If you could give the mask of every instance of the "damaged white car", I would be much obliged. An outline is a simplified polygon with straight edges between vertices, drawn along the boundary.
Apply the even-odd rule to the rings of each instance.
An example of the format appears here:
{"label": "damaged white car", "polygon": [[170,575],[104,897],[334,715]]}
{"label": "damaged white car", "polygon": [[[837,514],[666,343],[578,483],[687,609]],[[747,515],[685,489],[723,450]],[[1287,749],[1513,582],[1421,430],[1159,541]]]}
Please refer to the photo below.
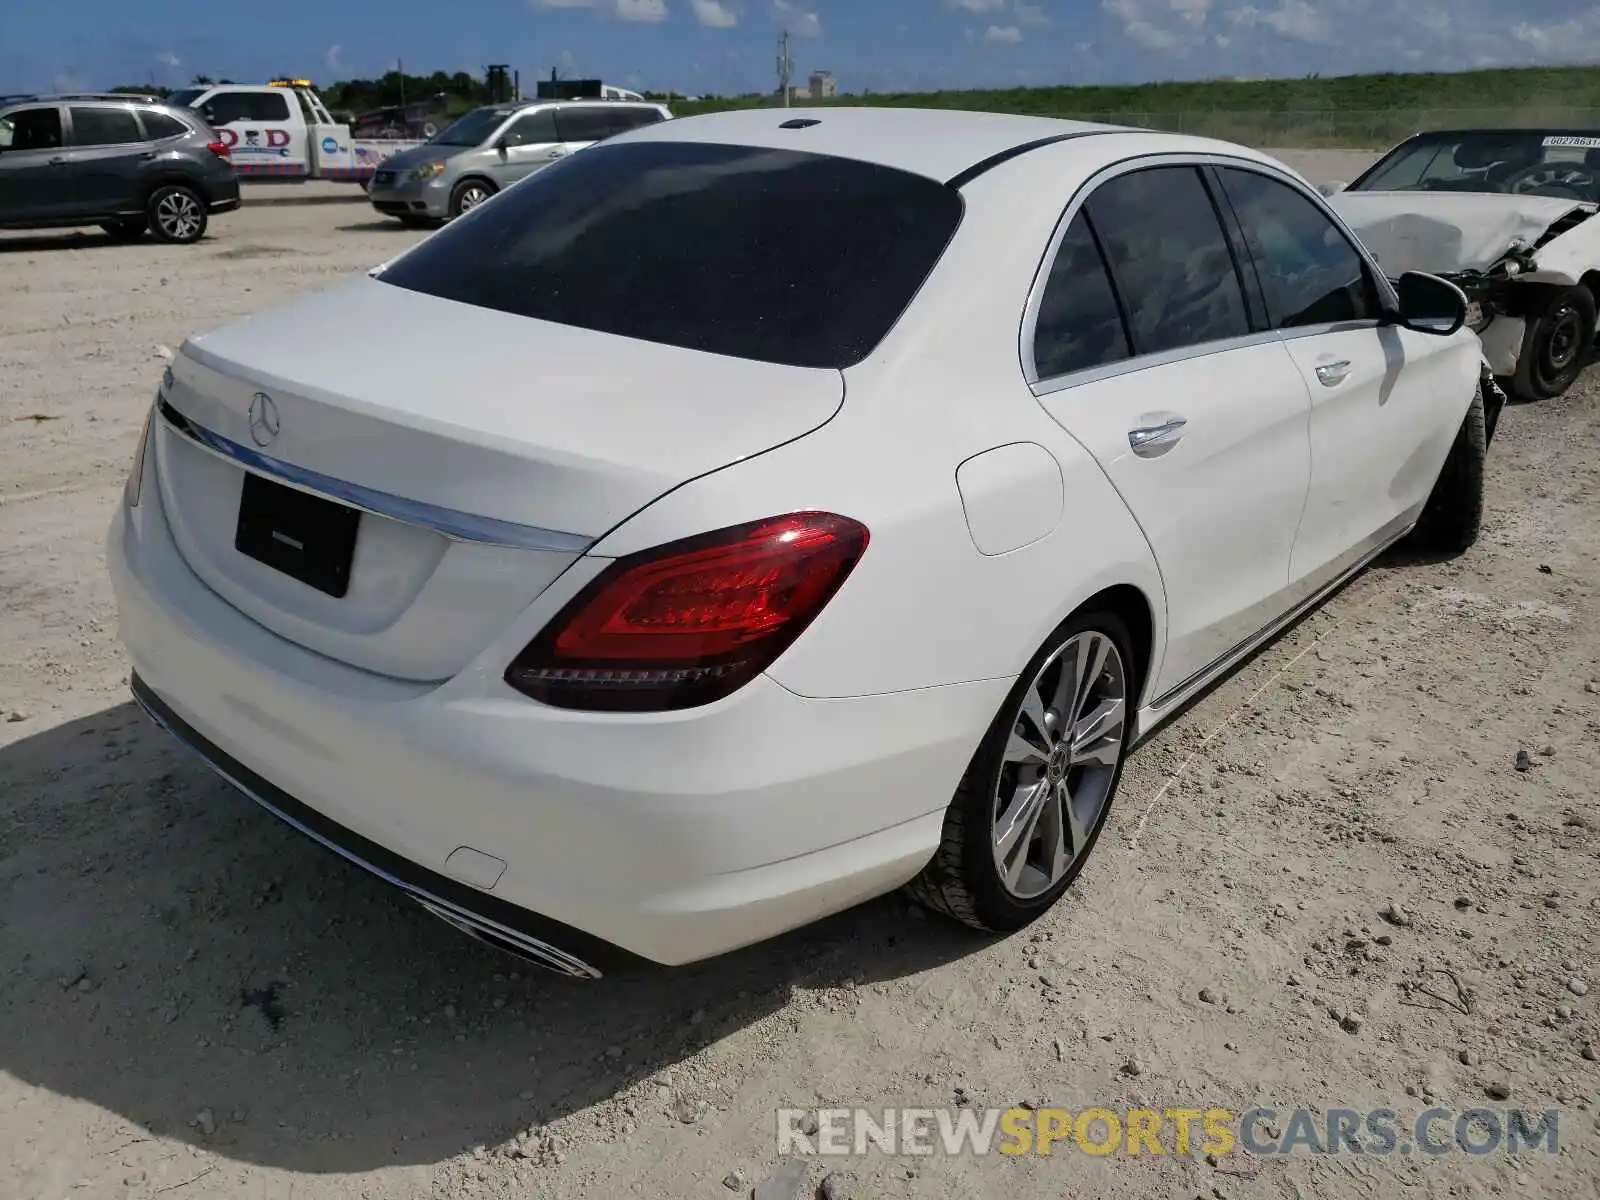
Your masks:
{"label": "damaged white car", "polygon": [[1488,365],[1506,389],[1524,400],[1543,400],[1565,393],[1586,366],[1595,345],[1600,284],[1600,221],[1591,220],[1600,209],[1600,131],[1532,130],[1424,132],[1397,146],[1347,188],[1328,186],[1329,202],[1393,278],[1413,269],[1443,276],[1460,286],[1469,299],[1469,322],[1479,334]]}

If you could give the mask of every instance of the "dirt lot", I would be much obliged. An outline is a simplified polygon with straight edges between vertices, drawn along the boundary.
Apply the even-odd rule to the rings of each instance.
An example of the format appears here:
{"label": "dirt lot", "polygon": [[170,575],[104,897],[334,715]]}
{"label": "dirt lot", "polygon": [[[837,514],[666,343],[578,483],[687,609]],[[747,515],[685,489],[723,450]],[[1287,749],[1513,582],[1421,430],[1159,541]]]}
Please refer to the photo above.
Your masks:
{"label": "dirt lot", "polygon": [[1600,1063],[1593,1062],[1600,917],[1600,408],[1594,376],[1562,401],[1508,411],[1491,453],[1490,518],[1481,544],[1456,562],[1384,561],[1134,755],[1107,837],[1070,897],[1030,935],[982,942],[888,899],[730,959],[645,982],[580,986],[535,974],[471,943],[258,812],[151,727],[128,701],[101,540],[165,355],[186,336],[381,260],[411,238],[357,205],[247,208],[198,248],[118,247],[92,237],[0,237],[0,1078],[0,1197],[288,1198],[585,1196],[726,1197],[775,1171],[774,1109],[792,1105],[978,1105],[1213,1107],[1473,1107],[1503,1083],[1514,1106],[1564,1109],[1559,1156],[1257,1159],[1136,1156],[845,1161],[858,1197],[1362,1198],[1596,1195]]}

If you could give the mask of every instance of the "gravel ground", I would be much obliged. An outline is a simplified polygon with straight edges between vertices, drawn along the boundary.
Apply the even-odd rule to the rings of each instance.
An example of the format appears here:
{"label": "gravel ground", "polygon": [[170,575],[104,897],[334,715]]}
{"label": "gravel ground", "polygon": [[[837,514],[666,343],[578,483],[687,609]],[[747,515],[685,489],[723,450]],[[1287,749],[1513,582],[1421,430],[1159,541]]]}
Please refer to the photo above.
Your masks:
{"label": "gravel ground", "polygon": [[358,205],[265,206],[223,218],[200,247],[115,246],[95,236],[0,236],[0,787],[0,1197],[300,1198],[730,1196],[777,1170],[772,1112],[784,1105],[1032,1104],[1178,1107],[1473,1107],[1508,1086],[1511,1105],[1565,1108],[1559,1155],[1425,1158],[1053,1157],[850,1161],[857,1197],[1343,1198],[1594,1195],[1597,1189],[1595,1019],[1600,785],[1600,412],[1593,375],[1561,401],[1507,411],[1490,457],[1488,525],[1480,545],[1455,562],[1384,560],[1161,733],[1132,758],[1106,838],[1070,896],[1028,935],[981,941],[888,898],[777,942],[645,982],[569,985],[478,947],[254,809],[149,725],[128,701],[101,538],[165,355],[188,335],[379,261],[414,238]]}

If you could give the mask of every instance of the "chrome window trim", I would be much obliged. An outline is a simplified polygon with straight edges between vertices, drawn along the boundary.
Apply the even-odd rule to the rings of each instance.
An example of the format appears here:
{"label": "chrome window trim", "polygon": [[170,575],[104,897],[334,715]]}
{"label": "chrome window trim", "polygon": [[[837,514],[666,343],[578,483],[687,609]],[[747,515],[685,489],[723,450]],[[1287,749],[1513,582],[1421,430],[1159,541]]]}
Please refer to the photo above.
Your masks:
{"label": "chrome window trim", "polygon": [[1022,314],[1020,358],[1025,380],[1036,396],[1049,395],[1079,385],[1143,369],[1277,340],[1285,340],[1358,328],[1379,328],[1384,322],[1377,320],[1260,331],[1234,338],[1202,343],[1149,355],[1135,354],[1115,362],[1046,378],[1039,376],[1034,353],[1034,340],[1038,316],[1049,275],[1068,228],[1095,189],[1121,175],[1158,166],[1224,167],[1252,171],[1288,186],[1306,198],[1337,227],[1366,266],[1379,293],[1381,307],[1392,309],[1398,305],[1393,288],[1371,255],[1321,196],[1297,177],[1273,164],[1219,153],[1164,151],[1138,155],[1107,165],[1088,177],[1069,198],[1035,273]]}
{"label": "chrome window trim", "polygon": [[284,485],[370,514],[434,532],[451,540],[518,549],[582,554],[595,542],[594,538],[491,518],[410,499],[358,485],[271,458],[201,426],[178,411],[162,394],[156,404],[166,426],[201,450]]}

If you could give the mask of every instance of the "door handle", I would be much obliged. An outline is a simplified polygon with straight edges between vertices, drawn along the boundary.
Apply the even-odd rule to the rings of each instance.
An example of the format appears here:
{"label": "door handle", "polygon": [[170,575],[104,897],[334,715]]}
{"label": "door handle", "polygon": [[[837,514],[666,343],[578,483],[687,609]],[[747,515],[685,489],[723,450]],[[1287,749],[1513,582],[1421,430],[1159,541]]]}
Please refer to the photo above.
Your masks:
{"label": "door handle", "polygon": [[1135,454],[1142,457],[1157,457],[1165,453],[1182,438],[1186,422],[1185,417],[1169,414],[1161,414],[1155,417],[1142,418],[1148,423],[1130,430],[1128,437],[1130,447]]}
{"label": "door handle", "polygon": [[1315,371],[1320,383],[1329,387],[1335,386],[1344,381],[1350,374],[1353,365],[1348,359],[1316,365]]}
{"label": "door handle", "polygon": [[47,160],[47,165],[53,166],[66,165],[67,159],[63,156],[56,156]]}
{"label": "door handle", "polygon": [[554,161],[565,157],[568,152],[565,148],[558,148],[550,151],[544,156],[547,161]]}

